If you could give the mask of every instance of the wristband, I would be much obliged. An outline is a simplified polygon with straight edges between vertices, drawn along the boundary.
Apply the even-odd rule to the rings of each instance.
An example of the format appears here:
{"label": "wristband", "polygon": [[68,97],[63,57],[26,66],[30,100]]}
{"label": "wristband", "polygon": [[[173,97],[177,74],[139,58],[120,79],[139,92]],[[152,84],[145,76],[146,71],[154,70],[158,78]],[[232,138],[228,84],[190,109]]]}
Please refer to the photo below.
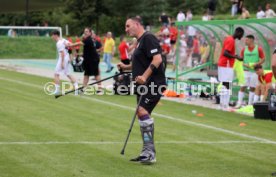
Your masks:
{"label": "wristband", "polygon": [[152,72],[156,72],[157,70],[156,66],[152,64],[150,64],[150,70],[151,68]]}

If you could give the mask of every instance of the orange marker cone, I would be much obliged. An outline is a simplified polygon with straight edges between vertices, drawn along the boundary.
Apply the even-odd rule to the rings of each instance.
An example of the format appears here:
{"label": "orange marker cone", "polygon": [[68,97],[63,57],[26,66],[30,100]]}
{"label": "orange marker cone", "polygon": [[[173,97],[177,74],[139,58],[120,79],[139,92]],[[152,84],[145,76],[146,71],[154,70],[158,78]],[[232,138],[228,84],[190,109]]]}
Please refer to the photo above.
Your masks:
{"label": "orange marker cone", "polygon": [[203,115],[205,114],[199,113],[197,114],[196,115],[196,116],[201,117],[205,116]]}
{"label": "orange marker cone", "polygon": [[238,125],[241,127],[243,127],[247,125],[246,123],[242,122]]}

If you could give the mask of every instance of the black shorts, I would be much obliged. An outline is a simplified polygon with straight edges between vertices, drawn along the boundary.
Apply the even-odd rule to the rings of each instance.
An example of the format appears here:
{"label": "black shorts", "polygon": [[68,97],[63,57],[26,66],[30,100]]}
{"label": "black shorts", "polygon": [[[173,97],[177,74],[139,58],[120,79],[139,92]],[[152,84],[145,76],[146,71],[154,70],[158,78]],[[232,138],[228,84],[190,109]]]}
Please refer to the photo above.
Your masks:
{"label": "black shorts", "polygon": [[176,40],[170,40],[170,44],[174,45],[175,43],[176,45]]}
{"label": "black shorts", "polygon": [[71,54],[72,54],[72,49],[68,49],[68,53]]}
{"label": "black shorts", "polygon": [[194,40],[193,36],[189,36],[188,38],[187,45],[188,48],[193,48],[193,38]]}
{"label": "black shorts", "polygon": [[143,107],[146,111],[147,109],[147,111],[150,115],[151,113],[155,107],[158,103],[161,97],[161,95],[157,94],[159,95],[152,95],[151,93],[147,93],[149,94],[143,95],[144,96],[140,95],[137,95],[137,103],[139,102],[140,96],[143,96],[142,97],[142,99],[139,106]]}
{"label": "black shorts", "polygon": [[99,74],[99,60],[93,61],[88,61],[88,63],[85,59],[82,64],[83,69],[84,71],[84,75],[87,76],[98,76]]}
{"label": "black shorts", "polygon": [[126,65],[129,65],[130,64],[130,60],[128,59],[121,59],[121,62]]}

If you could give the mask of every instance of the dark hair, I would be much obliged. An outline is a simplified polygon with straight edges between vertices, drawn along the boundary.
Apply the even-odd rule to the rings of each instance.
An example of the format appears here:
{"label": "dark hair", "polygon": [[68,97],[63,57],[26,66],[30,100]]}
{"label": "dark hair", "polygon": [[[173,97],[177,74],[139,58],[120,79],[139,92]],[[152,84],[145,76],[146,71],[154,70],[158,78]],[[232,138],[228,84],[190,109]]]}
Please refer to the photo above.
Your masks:
{"label": "dark hair", "polygon": [[122,35],[121,34],[120,38],[121,43],[125,37],[126,36]]}
{"label": "dark hair", "polygon": [[51,35],[55,35],[60,36],[60,31],[56,30],[55,30],[51,32]]}
{"label": "dark hair", "polygon": [[262,69],[262,65],[261,65],[257,64],[259,65],[254,66],[254,70],[256,71],[260,69]]}
{"label": "dark hair", "polygon": [[85,29],[89,30],[89,32],[92,32],[92,29],[89,27],[85,27]]}
{"label": "dark hair", "polygon": [[134,21],[140,23],[138,24],[142,24],[142,20],[140,16],[136,16],[134,17],[128,18]]}
{"label": "dark hair", "polygon": [[235,29],[235,33],[244,34],[244,29],[242,27],[238,27]]}
{"label": "dark hair", "polygon": [[247,35],[246,38],[250,39],[255,40],[255,37],[254,36],[250,34],[251,35]]}

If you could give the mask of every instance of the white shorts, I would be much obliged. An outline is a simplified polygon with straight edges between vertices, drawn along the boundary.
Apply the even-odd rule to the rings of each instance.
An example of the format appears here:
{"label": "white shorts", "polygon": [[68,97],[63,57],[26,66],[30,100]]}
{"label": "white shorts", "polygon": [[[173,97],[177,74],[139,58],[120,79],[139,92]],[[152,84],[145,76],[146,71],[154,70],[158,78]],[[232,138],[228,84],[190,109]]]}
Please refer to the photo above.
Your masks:
{"label": "white shorts", "polygon": [[64,67],[62,70],[61,64],[62,60],[60,59],[59,59],[56,66],[55,70],[55,74],[61,75],[62,74],[66,75],[66,76],[70,74],[70,65],[69,60],[66,60],[65,58],[64,63]]}
{"label": "white shorts", "polygon": [[243,86],[255,88],[257,87],[259,80],[258,82],[258,77],[256,73],[248,71],[244,71],[245,80],[245,84]]}
{"label": "white shorts", "polygon": [[220,82],[232,82],[234,78],[234,72],[233,68],[227,67],[218,67],[218,78]]}

